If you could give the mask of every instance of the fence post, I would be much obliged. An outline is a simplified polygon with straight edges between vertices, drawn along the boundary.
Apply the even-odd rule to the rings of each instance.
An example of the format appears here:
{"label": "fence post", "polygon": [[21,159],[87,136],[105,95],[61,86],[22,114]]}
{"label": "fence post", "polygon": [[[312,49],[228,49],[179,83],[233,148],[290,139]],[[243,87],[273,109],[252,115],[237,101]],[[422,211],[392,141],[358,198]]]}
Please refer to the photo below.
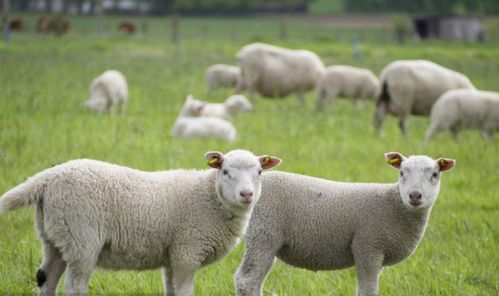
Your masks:
{"label": "fence post", "polygon": [[178,32],[179,28],[179,16],[177,15],[173,15],[171,21],[171,41],[176,45],[178,45],[179,41],[179,36]]}

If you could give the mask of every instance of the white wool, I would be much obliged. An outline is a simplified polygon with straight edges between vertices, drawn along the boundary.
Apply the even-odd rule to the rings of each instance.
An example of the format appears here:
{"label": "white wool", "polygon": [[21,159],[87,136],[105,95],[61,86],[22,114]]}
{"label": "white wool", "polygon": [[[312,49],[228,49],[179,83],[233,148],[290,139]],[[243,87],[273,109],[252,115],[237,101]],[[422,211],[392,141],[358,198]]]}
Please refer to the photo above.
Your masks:
{"label": "white wool", "polygon": [[90,98],[85,102],[85,106],[96,112],[102,112],[109,111],[114,112],[116,108],[119,108],[121,113],[125,113],[126,107],[128,100],[128,89],[126,80],[123,74],[116,70],[107,70],[93,80],[90,86]]}
{"label": "white wool", "polygon": [[455,139],[461,129],[480,129],[484,137],[491,136],[499,129],[499,93],[488,91],[482,91],[470,89],[459,89],[449,91],[443,94],[434,105],[431,112],[431,123],[426,134],[426,140],[430,141],[435,134],[446,130],[450,130]]}
{"label": "white wool", "polygon": [[212,91],[218,88],[235,88],[238,84],[241,78],[241,71],[239,67],[230,65],[220,64],[216,64],[207,68],[205,72],[205,78],[209,91]]}

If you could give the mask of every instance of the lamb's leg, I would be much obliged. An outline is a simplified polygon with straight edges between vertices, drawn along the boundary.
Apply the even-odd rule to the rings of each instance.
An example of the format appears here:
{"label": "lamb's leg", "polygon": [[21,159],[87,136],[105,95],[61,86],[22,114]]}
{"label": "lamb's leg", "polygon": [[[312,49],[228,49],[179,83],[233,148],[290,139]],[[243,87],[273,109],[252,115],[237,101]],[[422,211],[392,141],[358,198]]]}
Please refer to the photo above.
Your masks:
{"label": "lamb's leg", "polygon": [[409,116],[406,114],[399,116],[400,120],[399,121],[399,126],[404,137],[407,137],[408,131],[408,122]]}
{"label": "lamb's leg", "polygon": [[262,248],[261,249],[247,248],[245,252],[244,257],[235,275],[236,293],[237,296],[259,296],[263,295],[263,284],[266,277],[273,265],[275,260],[275,253],[272,249]]}
{"label": "lamb's leg", "polygon": [[174,293],[174,295],[179,296],[189,296],[193,295],[194,289],[194,285],[193,280],[195,273],[200,266],[197,264],[192,264],[185,262],[180,263],[182,264],[176,264],[176,266],[172,266],[172,273],[173,277],[172,281]]}
{"label": "lamb's leg", "polygon": [[66,268],[66,264],[63,260],[61,255],[58,250],[54,247],[52,243],[46,240],[42,239],[43,254],[44,260],[41,266],[36,275],[37,282],[39,289],[39,295],[47,296],[56,295],[57,288],[59,280]]}
{"label": "lamb's leg", "polygon": [[373,122],[374,127],[376,132],[380,135],[382,135],[381,129],[384,118],[386,115],[387,108],[386,103],[381,101],[382,102],[377,102],[377,104]]}
{"label": "lamb's leg", "polygon": [[71,250],[78,250],[78,252],[72,252],[72,254],[63,254],[64,259],[68,258],[67,263],[67,272],[65,280],[66,295],[87,295],[88,291],[88,283],[92,272],[97,262],[100,248],[90,249],[76,249],[76,246],[72,246]]}
{"label": "lamb's leg", "polygon": [[355,263],[357,271],[357,278],[358,282],[357,287],[357,296],[374,296],[378,295],[379,278],[382,270],[382,266],[383,258],[382,254],[372,253],[367,250],[363,250],[363,252],[359,252],[355,257]]}
{"label": "lamb's leg", "polygon": [[162,270],[163,275],[163,279],[164,293],[166,296],[173,296],[175,295],[173,283],[173,276],[172,271],[170,267],[164,267]]}

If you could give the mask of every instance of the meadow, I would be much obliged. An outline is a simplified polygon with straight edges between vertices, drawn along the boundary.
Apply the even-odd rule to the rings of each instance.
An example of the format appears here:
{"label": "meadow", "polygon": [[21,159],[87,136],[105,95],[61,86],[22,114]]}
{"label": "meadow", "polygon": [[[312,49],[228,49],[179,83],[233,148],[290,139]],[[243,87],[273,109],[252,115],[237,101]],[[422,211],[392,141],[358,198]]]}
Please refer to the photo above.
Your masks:
{"label": "meadow", "polygon": [[[183,140],[170,138],[170,129],[187,93],[213,101],[223,101],[232,90],[222,90],[207,94],[203,76],[204,69],[214,63],[236,64],[235,54],[240,47],[252,41],[263,41],[292,48],[303,48],[316,51],[326,64],[349,64],[370,68],[377,74],[384,65],[396,59],[428,59],[467,74],[478,88],[499,91],[499,46],[497,42],[470,44],[412,41],[399,46],[386,33],[376,29],[360,32],[342,31],[315,23],[302,22],[290,23],[287,39],[278,39],[279,23],[269,18],[182,19],[180,26],[180,42],[176,45],[170,41],[168,18],[148,19],[148,32],[127,36],[116,33],[117,17],[106,19],[107,33],[98,35],[96,18],[74,17],[70,34],[60,37],[35,34],[33,30],[12,34],[10,47],[0,44],[0,194],[44,168],[75,158],[92,158],[150,171],[174,168],[207,168],[203,156],[209,150],[227,151],[238,148],[248,149],[257,154],[273,154],[285,160],[279,170],[350,182],[396,182],[398,173],[385,163],[383,152],[398,151],[406,155],[423,154],[457,159],[456,168],[442,176],[441,194],[434,207],[425,237],[418,249],[407,261],[383,270],[380,286],[381,295],[499,295],[498,261],[499,217],[499,136],[483,140],[477,131],[464,131],[456,142],[449,134],[441,134],[428,144],[422,142],[429,118],[411,117],[409,135],[406,139],[400,133],[395,119],[389,116],[384,124],[384,137],[379,137],[372,128],[373,102],[357,106],[346,100],[339,100],[322,112],[315,112],[315,93],[307,93],[305,105],[299,105],[294,95],[280,101],[257,97],[253,112],[244,114],[233,121],[240,137],[234,144],[210,140]],[[41,250],[33,227],[34,207],[0,215],[0,294],[34,294],[36,290],[35,274],[41,262]],[[355,295],[355,270],[313,272],[291,267],[278,261],[265,282],[265,295]],[[126,115],[94,114],[83,107],[91,79],[109,68],[119,69],[127,76],[130,98]],[[90,281],[90,294],[159,294],[163,291],[160,270],[142,272],[106,271],[97,268]],[[200,270],[195,277],[195,295],[234,295],[233,276],[242,256],[244,245],[240,244],[227,258]],[[361,35],[361,60],[352,58],[351,39],[355,34]],[[35,16],[27,16],[29,26],[34,24]]]}

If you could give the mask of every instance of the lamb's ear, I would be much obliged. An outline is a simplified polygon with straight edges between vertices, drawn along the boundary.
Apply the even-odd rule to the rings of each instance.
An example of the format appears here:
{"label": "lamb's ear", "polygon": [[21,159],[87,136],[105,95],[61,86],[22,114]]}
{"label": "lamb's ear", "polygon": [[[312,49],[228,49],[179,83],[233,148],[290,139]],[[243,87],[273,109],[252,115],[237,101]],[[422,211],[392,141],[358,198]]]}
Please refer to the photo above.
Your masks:
{"label": "lamb's ear", "polygon": [[269,169],[277,166],[281,164],[282,162],[283,161],[279,158],[272,156],[265,155],[263,156],[259,156],[259,160],[261,164],[263,169]]}
{"label": "lamb's ear", "polygon": [[203,103],[195,107],[195,113],[197,116],[201,116],[202,112],[203,108],[204,110],[205,104]]}
{"label": "lamb's ear", "polygon": [[401,164],[406,158],[401,154],[397,152],[387,152],[389,153],[385,153],[385,158],[390,165],[395,168],[400,169]]}
{"label": "lamb's ear", "polygon": [[194,100],[193,99],[193,98],[192,94],[188,94],[186,98],[186,102]]}
{"label": "lamb's ear", "polygon": [[217,151],[210,151],[205,154],[205,159],[207,160],[207,164],[211,167],[213,168],[220,169],[222,165],[224,157],[222,153]]}
{"label": "lamb's ear", "polygon": [[440,158],[436,160],[441,172],[444,171],[446,171],[452,169],[455,165],[456,161],[452,159],[442,158]]}

